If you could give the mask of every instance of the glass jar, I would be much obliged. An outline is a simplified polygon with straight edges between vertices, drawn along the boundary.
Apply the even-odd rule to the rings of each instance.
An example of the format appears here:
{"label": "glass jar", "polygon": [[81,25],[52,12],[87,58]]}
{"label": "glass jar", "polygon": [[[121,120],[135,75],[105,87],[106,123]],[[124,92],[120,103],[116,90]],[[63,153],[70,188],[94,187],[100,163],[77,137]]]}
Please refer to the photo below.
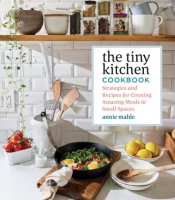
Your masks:
{"label": "glass jar", "polygon": [[46,166],[47,162],[47,153],[48,153],[47,149],[43,149],[41,153],[41,155],[39,155],[39,150],[40,149],[36,148],[34,150],[35,159],[35,163],[36,167],[40,168],[44,168]]}
{"label": "glass jar", "polygon": [[101,1],[103,2],[99,2],[98,5],[98,15],[110,15],[110,1]]}
{"label": "glass jar", "polygon": [[84,35],[89,34],[95,34],[96,30],[95,32],[96,26],[96,20],[87,19],[83,19],[83,24],[82,25],[83,29],[83,33]]}
{"label": "glass jar", "polygon": [[81,16],[80,14],[81,10],[77,9],[71,9],[70,12],[70,34],[80,34],[80,22]]}
{"label": "glass jar", "polygon": [[109,30],[109,24],[110,26],[108,18],[100,18],[98,22],[98,33],[101,34],[109,34],[110,33]]}
{"label": "glass jar", "polygon": [[96,1],[84,1],[83,4],[83,8],[82,6],[83,10],[83,17],[95,17],[96,15]]}

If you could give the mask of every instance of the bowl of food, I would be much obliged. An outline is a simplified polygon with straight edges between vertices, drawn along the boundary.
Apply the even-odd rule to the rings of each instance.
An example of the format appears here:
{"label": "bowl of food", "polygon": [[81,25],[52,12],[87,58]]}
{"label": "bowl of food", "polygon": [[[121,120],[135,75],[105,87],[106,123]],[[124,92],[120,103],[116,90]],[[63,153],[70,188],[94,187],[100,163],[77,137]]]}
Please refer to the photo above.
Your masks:
{"label": "bowl of food", "polygon": [[63,35],[67,34],[68,28],[69,15],[67,14],[45,14],[45,28],[48,35]]}
{"label": "bowl of food", "polygon": [[144,160],[148,162],[154,162],[160,158],[163,154],[163,150],[153,142],[149,142],[145,144],[140,140],[136,139],[136,140],[131,141],[126,144],[124,148],[124,150],[128,156],[134,159]]}
{"label": "bowl of food", "polygon": [[109,171],[111,163],[113,162],[113,154],[111,150],[105,146],[97,143],[87,142],[76,142],[74,143],[70,143],[65,145],[58,148],[57,149],[54,155],[55,160],[58,168],[60,169],[64,166],[69,167],[73,169],[73,177],[76,178],[80,179],[85,178],[92,178],[97,177],[106,173]]}

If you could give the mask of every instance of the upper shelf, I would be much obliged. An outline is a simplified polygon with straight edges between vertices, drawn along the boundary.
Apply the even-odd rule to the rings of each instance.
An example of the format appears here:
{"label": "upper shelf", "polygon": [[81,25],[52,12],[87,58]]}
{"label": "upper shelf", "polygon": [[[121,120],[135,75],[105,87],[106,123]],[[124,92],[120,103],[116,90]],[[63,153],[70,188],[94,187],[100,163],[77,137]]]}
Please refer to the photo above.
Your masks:
{"label": "upper shelf", "polygon": [[[19,35],[17,37],[19,42],[20,41],[162,41],[166,42],[171,41],[175,41],[175,36],[167,36],[163,35],[155,36],[149,36],[123,35]],[[7,35],[0,35],[0,41],[6,41],[7,37]]]}

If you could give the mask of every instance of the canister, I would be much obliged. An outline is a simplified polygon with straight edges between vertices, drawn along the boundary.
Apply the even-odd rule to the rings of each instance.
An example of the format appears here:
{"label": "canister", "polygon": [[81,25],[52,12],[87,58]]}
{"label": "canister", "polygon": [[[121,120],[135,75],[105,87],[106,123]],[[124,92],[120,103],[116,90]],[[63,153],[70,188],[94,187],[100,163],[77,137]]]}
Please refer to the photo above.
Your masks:
{"label": "canister", "polygon": [[71,9],[70,12],[70,34],[80,34],[80,22],[81,16],[80,14],[81,10],[77,9]]}

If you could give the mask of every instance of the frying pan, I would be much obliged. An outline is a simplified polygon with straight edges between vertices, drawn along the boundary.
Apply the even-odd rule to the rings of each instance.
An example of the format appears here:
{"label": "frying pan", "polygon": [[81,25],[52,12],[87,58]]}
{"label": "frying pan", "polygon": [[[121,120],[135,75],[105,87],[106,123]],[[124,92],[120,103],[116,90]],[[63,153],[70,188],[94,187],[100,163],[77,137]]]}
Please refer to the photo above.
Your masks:
{"label": "frying pan", "polygon": [[60,147],[56,149],[56,151],[54,155],[54,158],[56,162],[58,169],[62,168],[62,166],[60,163],[61,155],[66,152],[68,152],[75,151],[79,149],[90,148],[96,148],[96,151],[103,153],[110,159],[111,159],[111,162],[103,167],[97,169],[89,170],[73,170],[73,178],[81,179],[94,178],[102,175],[108,172],[110,168],[110,166],[113,161],[113,154],[111,150],[105,146],[101,144],[89,142],[73,142],[75,143],[70,143]]}

